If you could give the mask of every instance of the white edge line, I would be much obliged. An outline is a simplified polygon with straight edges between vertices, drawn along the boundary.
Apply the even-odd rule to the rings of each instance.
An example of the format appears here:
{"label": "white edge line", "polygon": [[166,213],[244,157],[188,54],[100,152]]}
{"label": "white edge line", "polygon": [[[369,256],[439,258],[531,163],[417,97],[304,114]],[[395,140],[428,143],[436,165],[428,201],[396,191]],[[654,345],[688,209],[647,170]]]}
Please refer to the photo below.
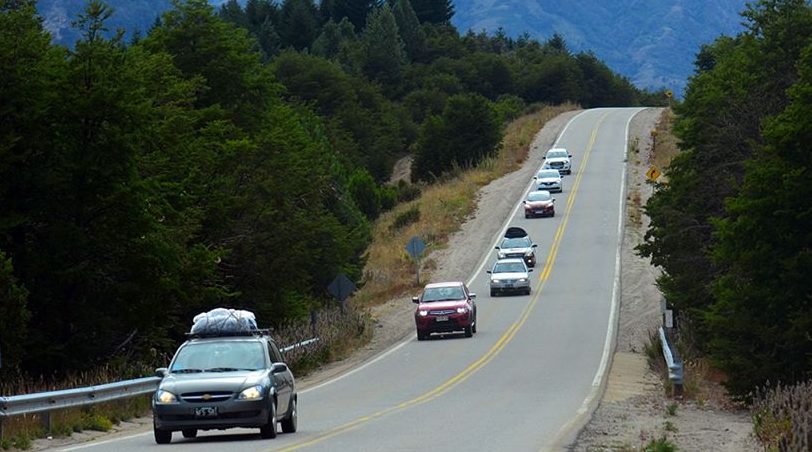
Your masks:
{"label": "white edge line", "polygon": [[96,442],[91,440],[83,444],[60,449],[59,450],[63,452],[78,450],[86,448],[100,446],[106,444],[130,439],[142,436],[150,435],[154,432],[150,431],[131,435],[98,442]]}
{"label": "white edge line", "polygon": [[[557,440],[553,444],[558,444],[567,432],[584,414],[590,410],[590,406],[600,391],[612,352],[618,313],[618,297],[620,290],[621,266],[621,256],[623,240],[623,229],[625,221],[625,204],[628,162],[624,162],[620,196],[620,213],[618,223],[618,242],[616,250],[615,271],[609,321],[603,349],[603,353],[599,367],[593,379],[590,392],[576,412],[576,417],[563,426],[556,436]],[[626,124],[623,153],[625,161],[628,150],[629,130],[630,124],[635,116],[648,108],[641,108],[629,117]]]}

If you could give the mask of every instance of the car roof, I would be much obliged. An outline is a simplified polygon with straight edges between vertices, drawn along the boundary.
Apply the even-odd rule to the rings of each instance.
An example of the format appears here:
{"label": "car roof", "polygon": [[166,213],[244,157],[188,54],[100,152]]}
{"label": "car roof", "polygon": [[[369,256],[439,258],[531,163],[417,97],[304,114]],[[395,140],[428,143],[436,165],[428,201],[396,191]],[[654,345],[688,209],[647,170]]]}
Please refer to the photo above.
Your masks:
{"label": "car roof", "polygon": [[[537,191],[532,191],[528,193],[528,198],[530,195],[537,194],[542,194],[551,195],[551,193],[549,191],[545,190],[535,190]],[[557,171],[556,169],[555,171]]]}
{"label": "car roof", "polygon": [[548,153],[552,151],[561,151],[568,152],[566,148],[560,147],[554,147],[556,148],[551,148],[547,151]]}
{"label": "car roof", "polygon": [[450,287],[456,287],[461,286],[464,284],[462,282],[458,281],[453,281],[449,282],[442,282],[430,283],[425,286],[425,289],[433,288]]}
{"label": "car roof", "polygon": [[198,337],[190,338],[186,343],[196,343],[234,341],[252,342],[259,341],[263,339],[273,342],[273,340],[271,337],[264,335],[248,335],[232,336],[225,335],[221,336],[210,336]]}

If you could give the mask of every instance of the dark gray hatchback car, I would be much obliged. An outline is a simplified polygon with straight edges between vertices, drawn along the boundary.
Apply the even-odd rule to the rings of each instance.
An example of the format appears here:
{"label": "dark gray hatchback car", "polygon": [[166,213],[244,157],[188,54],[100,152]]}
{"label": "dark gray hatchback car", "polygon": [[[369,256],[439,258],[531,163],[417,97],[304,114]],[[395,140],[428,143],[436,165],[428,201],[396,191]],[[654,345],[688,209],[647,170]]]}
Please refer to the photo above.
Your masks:
{"label": "dark gray hatchback car", "polygon": [[274,438],[277,434],[277,423],[281,424],[283,433],[291,433],[297,430],[297,397],[293,375],[283,359],[279,349],[265,329],[252,331],[193,336],[179,347],[168,368],[158,368],[155,373],[163,379],[152,400],[155,441],[160,444],[170,443],[173,431],[181,431],[184,438],[195,438],[199,430],[225,429],[238,427],[259,428],[262,438]]}

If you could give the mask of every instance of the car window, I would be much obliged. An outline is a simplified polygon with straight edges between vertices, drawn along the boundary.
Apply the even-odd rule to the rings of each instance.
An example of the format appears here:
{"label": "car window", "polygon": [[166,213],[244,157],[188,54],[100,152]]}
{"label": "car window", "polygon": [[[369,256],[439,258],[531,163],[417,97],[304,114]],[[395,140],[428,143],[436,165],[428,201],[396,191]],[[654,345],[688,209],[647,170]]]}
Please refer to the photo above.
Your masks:
{"label": "car window", "polygon": [[277,362],[284,362],[282,355],[277,346],[274,342],[269,342],[269,349],[271,354],[272,362],[276,363]]}
{"label": "car window", "polygon": [[528,196],[528,200],[531,201],[547,201],[551,199],[551,195],[548,193],[530,193]]}
{"label": "car window", "polygon": [[558,178],[560,177],[560,173],[556,170],[544,170],[539,172],[538,177],[541,178]]}
{"label": "car window", "polygon": [[504,239],[502,243],[501,248],[522,248],[531,246],[530,240],[526,237],[520,237],[518,238],[510,238]]}
{"label": "car window", "polygon": [[423,302],[427,302],[464,299],[465,295],[461,287],[456,286],[454,287],[447,287],[429,288],[425,289],[422,299]]}
{"label": "car window", "polygon": [[258,341],[207,341],[187,344],[179,350],[169,370],[173,372],[182,371],[233,370],[255,370],[265,368],[266,364],[263,347]]}
{"label": "car window", "polygon": [[511,262],[507,263],[501,262],[503,263],[498,263],[494,266],[493,273],[508,273],[525,272],[526,270],[524,266],[518,262]]}
{"label": "car window", "polygon": [[568,157],[568,156],[567,152],[563,151],[551,151],[547,153],[547,158],[555,158]]}

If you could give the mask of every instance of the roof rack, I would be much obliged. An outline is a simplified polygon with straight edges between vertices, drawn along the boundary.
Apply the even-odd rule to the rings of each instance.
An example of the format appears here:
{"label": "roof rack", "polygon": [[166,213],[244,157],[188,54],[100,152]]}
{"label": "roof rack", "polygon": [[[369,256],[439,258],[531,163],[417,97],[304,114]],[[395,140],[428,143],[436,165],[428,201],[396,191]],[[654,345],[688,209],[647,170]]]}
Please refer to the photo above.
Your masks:
{"label": "roof rack", "polygon": [[270,329],[254,329],[252,330],[230,331],[206,331],[194,333],[190,332],[184,334],[189,338],[200,338],[223,337],[238,337],[261,336],[270,336]]}

